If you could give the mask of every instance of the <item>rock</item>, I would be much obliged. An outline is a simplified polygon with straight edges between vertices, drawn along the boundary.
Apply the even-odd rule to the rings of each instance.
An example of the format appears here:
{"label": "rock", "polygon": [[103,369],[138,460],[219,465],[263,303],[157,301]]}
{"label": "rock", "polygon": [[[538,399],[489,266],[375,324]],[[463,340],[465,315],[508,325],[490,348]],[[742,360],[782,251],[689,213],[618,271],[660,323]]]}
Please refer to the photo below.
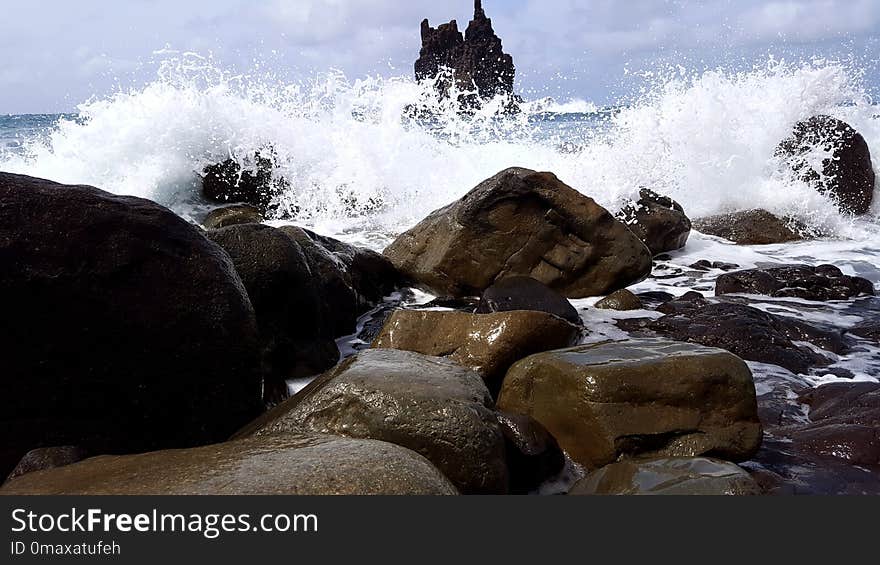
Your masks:
{"label": "rock", "polygon": [[[875,182],[875,175],[868,146],[864,138],[847,123],[827,115],[818,115],[797,123],[794,127],[792,136],[782,141],[775,153],[804,181],[816,187],[818,191],[833,198],[843,212],[857,215],[867,213],[871,206]],[[821,170],[814,165],[822,157]]]}
{"label": "rock", "polygon": [[507,370],[513,363],[531,354],[574,345],[580,336],[580,329],[572,324],[555,316],[542,312],[522,310],[489,314],[469,314],[460,312],[413,310],[397,310],[388,319],[384,327],[372,344],[374,348],[398,349],[449,359],[480,374],[491,392],[497,393]]}
{"label": "rock", "polygon": [[670,293],[662,291],[648,291],[636,294],[637,298],[641,301],[643,305],[651,308],[655,308],[667,302],[674,300],[675,296]]}
{"label": "rock", "polygon": [[611,464],[594,471],[576,483],[568,494],[576,495],[762,495],[761,489],[749,473],[733,463],[702,457],[674,457],[639,460],[627,460]]}
{"label": "rock", "polygon": [[255,152],[252,157],[232,157],[204,168],[202,180],[202,195],[210,201],[221,203],[244,203],[251,204],[264,214],[272,209],[279,194],[289,187],[286,180],[274,177],[276,155],[272,149]]}
{"label": "rock", "polygon": [[88,452],[82,448],[77,446],[60,446],[56,447],[47,447],[34,449],[26,453],[22,459],[8,476],[7,481],[31,472],[55,468],[78,462],[88,457]]}
{"label": "rock", "polygon": [[285,397],[285,380],[318,374],[334,366],[340,357],[331,326],[323,319],[321,305],[327,298],[321,295],[315,283],[306,258],[298,244],[284,231],[262,224],[242,224],[210,231],[207,236],[226,250],[244,284],[255,310],[260,333],[265,368],[267,398]]}
{"label": "rock", "polygon": [[4,366],[0,384],[0,476],[5,476],[28,450],[44,446],[77,445],[96,453],[116,453],[201,444],[221,440],[259,412],[261,385],[257,327],[252,306],[227,254],[201,234],[199,229],[159,205],[143,199],[117,196],[86,186],[69,186],[24,176],[0,173],[0,264],[14,267],[0,270],[0,304],[4,328],[0,351]]}
{"label": "rock", "polygon": [[806,426],[792,432],[790,436],[798,450],[807,451],[821,456],[838,458],[854,465],[871,466],[880,466],[880,428],[876,426],[867,426],[856,424],[836,423],[824,423],[820,425]]}
{"label": "rock", "polygon": [[540,173],[520,168],[510,168],[483,182],[458,201],[434,212],[419,224],[396,239],[384,252],[397,268],[415,282],[439,295],[463,296],[476,295],[502,279],[514,275],[529,275],[570,299],[606,294],[639,281],[650,273],[651,255],[646,246],[621,223],[593,201],[560,181],[551,173]]}
{"label": "rock", "polygon": [[739,265],[723,262],[711,262],[707,260],[700,260],[688,266],[689,268],[701,271],[707,271],[715,269],[725,271],[730,271],[739,268]]}
{"label": "rock", "polygon": [[[455,20],[433,29],[426,18],[421,24],[421,46],[420,55],[414,65],[416,80],[438,79],[435,86],[442,97],[448,97],[453,79],[458,90],[471,91],[476,90],[477,96],[463,96],[458,100],[466,107],[481,106],[480,102],[499,96],[512,96],[515,76],[515,67],[511,56],[503,52],[501,39],[494,32],[491,21],[482,8],[480,0],[476,0],[474,15],[462,37]],[[454,77],[446,77],[444,70],[454,71]]]}
{"label": "rock", "polygon": [[299,244],[305,255],[321,298],[322,317],[327,320],[336,336],[354,334],[358,318],[382,302],[383,298],[407,282],[386,257],[369,249],[359,248],[331,238],[294,226],[283,226],[281,229]]}
{"label": "rock", "polygon": [[830,383],[809,390],[799,397],[799,401],[810,406],[809,419],[815,422],[829,421],[834,422],[843,421],[868,426],[880,426],[880,384],[871,382],[854,382],[852,383]]}
{"label": "rock", "polygon": [[697,219],[693,221],[693,228],[704,234],[721,237],[741,245],[762,245],[783,243],[802,240],[803,238],[797,230],[799,226],[793,220],[780,218],[763,209],[750,210],[712,216]]}
{"label": "rock", "polygon": [[557,442],[547,430],[536,421],[528,416],[498,412],[498,419],[506,441],[507,460],[510,477],[510,494],[526,494],[536,491],[540,485],[558,475],[565,466],[565,457]]}
{"label": "rock", "polygon": [[685,214],[682,206],[670,198],[662,196],[648,189],[642,188],[639,193],[639,200],[623,208],[618,215],[619,219],[624,222],[635,235],[646,244],[653,255],[676,250],[685,246],[691,230],[691,221]]}
{"label": "rock", "polygon": [[627,289],[621,289],[613,293],[594,304],[596,308],[623,311],[636,310],[643,309],[644,307],[640,298]]}
{"label": "rock", "polygon": [[845,300],[863,295],[875,295],[874,286],[868,279],[844,275],[838,268],[832,265],[809,266],[805,265],[788,265],[777,267],[745,270],[722,274],[716,280],[716,295],[736,293],[767,295],[773,297],[793,297],[816,301]]}
{"label": "rock", "polygon": [[622,457],[639,456],[693,456],[707,454],[733,460],[747,460],[760,446],[761,433],[751,372],[742,360],[723,350],[656,339],[638,339],[620,342],[605,342],[533,355],[517,363],[508,371],[498,401],[499,410],[531,416],[545,427],[574,461],[589,469],[596,469]]}
{"label": "rock", "polygon": [[227,226],[251,223],[261,223],[264,219],[262,213],[255,207],[248,204],[231,204],[211,210],[204,218],[201,223],[204,228],[209,230],[222,228]]}
{"label": "rock", "polygon": [[56,469],[32,473],[6,483],[0,490],[1,495],[41,494],[88,495],[455,495],[457,489],[425,458],[407,449],[385,442],[301,433],[289,434],[248,439],[189,449],[171,450],[124,456],[101,456]]}
{"label": "rock", "polygon": [[880,320],[875,319],[859,323],[847,329],[847,333],[869,340],[880,343]]}
{"label": "rock", "polygon": [[806,373],[811,366],[831,364],[829,360],[806,347],[799,346],[792,342],[792,337],[806,337],[799,327],[778,316],[744,305],[728,303],[712,303],[693,292],[662,305],[657,310],[667,315],[648,323],[647,328],[658,334],[671,339],[725,349],[744,359],[781,366],[795,373]]}
{"label": "rock", "polygon": [[545,312],[557,316],[575,324],[582,325],[583,321],[576,310],[567,299],[537,280],[524,276],[513,276],[500,280],[485,290],[482,295],[476,313],[504,312],[518,310],[528,310]]}
{"label": "rock", "polygon": [[416,451],[431,461],[464,493],[507,493],[508,485],[504,440],[489,393],[478,374],[451,361],[410,352],[386,349],[371,349],[358,353],[311,383],[296,395],[259,418],[235,437],[262,436],[304,429],[316,432],[389,441]]}

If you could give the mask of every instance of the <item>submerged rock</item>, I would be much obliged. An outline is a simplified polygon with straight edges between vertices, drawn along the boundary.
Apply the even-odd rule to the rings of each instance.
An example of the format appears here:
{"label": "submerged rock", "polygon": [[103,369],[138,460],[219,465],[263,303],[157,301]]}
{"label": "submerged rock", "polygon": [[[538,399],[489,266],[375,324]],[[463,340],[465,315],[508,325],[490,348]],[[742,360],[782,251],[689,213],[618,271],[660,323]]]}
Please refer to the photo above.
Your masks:
{"label": "submerged rock", "polygon": [[92,187],[63,185],[30,177],[0,173],[0,264],[14,267],[0,270],[0,309],[3,313],[4,334],[0,347],[4,367],[0,381],[0,472],[4,477],[28,450],[43,446],[76,444],[96,453],[120,453],[207,443],[223,439],[259,412],[262,381],[259,364],[258,333],[253,308],[228,255],[195,227],[163,207],[144,199],[112,195]]}
{"label": "submerged rock", "polygon": [[171,450],[124,456],[101,456],[56,469],[32,473],[6,483],[0,490],[3,495],[37,494],[92,495],[454,495],[458,492],[441,473],[425,458],[405,448],[385,442],[302,433],[290,433],[282,435],[247,439],[190,449]]}
{"label": "submerged rock", "polygon": [[576,298],[605,294],[639,281],[651,272],[651,252],[629,229],[591,199],[561,182],[551,173],[542,173],[520,168],[510,168],[481,183],[461,199],[433,213],[413,228],[398,237],[384,252],[397,268],[418,284],[440,295],[460,296],[477,295],[500,280],[516,274],[534,278],[567,297]]}
{"label": "submerged rock", "polygon": [[741,245],[762,245],[784,243],[802,240],[802,236],[797,230],[797,223],[790,219],[782,219],[763,209],[756,209],[700,218],[693,221],[693,228],[704,234],[721,237]]}
{"label": "submerged rock", "polygon": [[761,489],[748,472],[733,463],[702,457],[694,458],[676,457],[639,460],[626,460],[603,467],[589,474],[573,486],[569,493],[573,495],[761,495]]}
{"label": "submerged rock", "polygon": [[373,347],[405,350],[449,359],[478,372],[493,393],[497,393],[507,370],[513,363],[531,354],[573,345],[581,335],[579,328],[561,318],[542,312],[522,310],[487,314],[470,314],[461,312],[410,310],[397,310],[388,319],[373,343]]}
{"label": "submerged rock", "polygon": [[618,342],[606,342],[533,355],[515,364],[507,373],[498,401],[499,410],[529,415],[546,427],[573,460],[591,470],[610,463],[623,456],[692,456],[710,454],[734,460],[748,459],[760,446],[761,426],[758,420],[755,389],[751,373],[742,360],[723,350],[657,339],[638,339]]}
{"label": "submerged rock", "polygon": [[[842,212],[859,215],[868,212],[872,204],[875,179],[869,148],[863,136],[854,130],[849,124],[827,115],[818,115],[797,123],[791,136],[780,143],[776,152],[800,178],[814,186],[821,193],[831,196],[837,203]],[[821,162],[821,169],[815,167],[811,156],[820,151],[827,155]]]}
{"label": "submerged rock", "polygon": [[639,200],[623,208],[618,215],[619,219],[624,222],[635,235],[647,245],[653,255],[676,250],[685,246],[691,230],[691,221],[685,214],[682,206],[672,199],[643,188],[639,193]]}
{"label": "submerged rock", "polygon": [[230,205],[219,207],[212,210],[204,217],[201,223],[204,228],[209,230],[213,229],[217,229],[234,225],[253,223],[260,223],[264,221],[262,213],[255,207],[248,204],[230,204]]}
{"label": "submerged rock", "polygon": [[788,265],[784,266],[745,270],[722,274],[716,281],[716,295],[734,293],[759,294],[774,297],[794,297],[814,301],[845,300],[859,296],[875,294],[873,283],[865,278],[844,275],[837,266],[829,265],[810,266],[806,265]]}
{"label": "submerged rock", "polygon": [[595,304],[595,308],[622,311],[636,310],[645,308],[640,298],[627,289],[621,289],[607,296]]}
{"label": "submerged rock", "polygon": [[503,279],[486,289],[481,296],[480,301],[476,309],[476,313],[486,313],[524,310],[545,312],[559,317],[578,325],[584,324],[577,311],[566,298],[537,280],[524,276],[514,276]]}
{"label": "submerged rock", "polygon": [[502,494],[509,491],[504,439],[489,393],[478,374],[451,361],[410,352],[386,349],[369,349],[349,358],[311,383],[296,395],[262,416],[239,433],[236,437],[263,436],[301,430],[388,441],[412,449],[428,458],[464,493]]}

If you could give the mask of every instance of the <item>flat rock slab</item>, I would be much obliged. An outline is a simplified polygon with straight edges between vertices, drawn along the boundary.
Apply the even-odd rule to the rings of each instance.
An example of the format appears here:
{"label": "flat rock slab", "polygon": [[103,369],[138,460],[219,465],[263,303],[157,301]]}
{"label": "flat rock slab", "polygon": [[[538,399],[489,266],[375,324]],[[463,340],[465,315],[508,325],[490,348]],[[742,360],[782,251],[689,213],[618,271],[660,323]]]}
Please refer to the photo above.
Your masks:
{"label": "flat rock slab", "polygon": [[8,482],[0,490],[1,495],[39,494],[118,495],[396,495],[445,495],[458,494],[453,485],[425,458],[407,449],[385,442],[300,433],[241,440],[190,449],[171,450],[124,456],[102,456],[54,469],[30,473]]}
{"label": "flat rock slab", "polygon": [[639,455],[688,456],[711,454],[731,460],[745,460],[757,450],[761,442],[762,430],[758,419],[755,389],[750,370],[741,359],[723,350],[658,339],[640,339],[617,342],[606,342],[533,355],[515,364],[507,374],[498,401],[499,410],[530,415],[549,431],[573,460],[591,470],[615,461],[618,457]]}
{"label": "flat rock slab", "polygon": [[865,278],[845,275],[836,267],[832,265],[811,266],[807,265],[787,265],[787,266],[736,271],[720,275],[716,281],[716,295],[735,293],[757,294],[775,297],[793,297],[816,301],[845,300],[864,295],[873,296],[875,292],[873,283]]}

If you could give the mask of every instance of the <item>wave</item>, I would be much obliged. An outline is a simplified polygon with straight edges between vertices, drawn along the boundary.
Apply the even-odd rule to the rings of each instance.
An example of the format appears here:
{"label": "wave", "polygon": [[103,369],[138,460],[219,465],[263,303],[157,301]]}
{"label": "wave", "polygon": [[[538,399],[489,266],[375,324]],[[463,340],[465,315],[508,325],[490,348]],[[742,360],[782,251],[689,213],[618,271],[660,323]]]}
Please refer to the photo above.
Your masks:
{"label": "wave", "polygon": [[[325,73],[303,82],[285,83],[266,75],[234,75],[205,57],[189,55],[166,59],[152,83],[79,105],[77,118],[62,117],[46,137],[28,142],[20,153],[3,156],[0,168],[69,183],[89,183],[109,191],[151,198],[193,218],[207,205],[199,196],[200,173],[206,165],[231,157],[242,160],[270,146],[275,155],[275,175],[288,181],[278,213],[336,234],[349,230],[393,234],[407,227],[503,168],[517,166],[552,171],[567,183],[614,211],[645,186],[678,199],[691,217],[758,207],[796,216],[809,225],[846,237],[860,237],[860,222],[839,214],[831,201],[783,171],[773,157],[775,147],[797,121],[816,114],[831,114],[848,122],[861,132],[874,150],[875,169],[880,155],[880,114],[860,84],[859,71],[835,62],[788,63],[773,61],[746,72],[713,71],[656,75],[647,79],[643,95],[605,113],[584,100],[526,102],[520,115],[500,117],[492,106],[470,116],[460,116],[451,105],[435,101],[431,85],[420,85],[407,78],[367,78],[352,81],[337,71]],[[433,104],[432,120],[420,121],[404,118],[411,104]],[[580,117],[564,117],[575,110]]]}

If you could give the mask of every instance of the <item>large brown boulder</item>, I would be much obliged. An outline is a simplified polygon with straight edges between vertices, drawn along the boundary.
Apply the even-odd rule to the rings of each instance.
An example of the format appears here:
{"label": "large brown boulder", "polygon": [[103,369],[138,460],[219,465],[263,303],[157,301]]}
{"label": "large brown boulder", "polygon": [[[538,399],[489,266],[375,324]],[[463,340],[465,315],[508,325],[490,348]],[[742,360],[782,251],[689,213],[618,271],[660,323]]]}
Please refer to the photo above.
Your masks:
{"label": "large brown boulder", "polygon": [[463,493],[507,493],[508,485],[504,439],[489,393],[478,374],[451,361],[410,352],[386,349],[369,349],[349,358],[311,383],[297,394],[245,428],[236,437],[263,436],[301,430],[388,441],[414,450],[433,462]]}
{"label": "large brown boulder", "polygon": [[760,446],[762,431],[758,418],[755,389],[751,373],[742,360],[726,351],[689,344],[656,339],[641,339],[619,342],[606,342],[533,355],[515,364],[505,378],[498,402],[499,410],[530,415],[549,431],[573,460],[590,469],[601,467],[623,456],[692,456],[708,454],[731,460],[747,460]]}
{"label": "large brown boulder", "polygon": [[[870,209],[873,197],[875,177],[869,148],[864,138],[847,123],[827,115],[818,115],[797,123],[791,136],[780,143],[776,152],[799,177],[814,186],[819,192],[829,195],[838,205],[841,211],[852,214],[864,214]],[[816,157],[822,157],[819,167]]]}
{"label": "large brown boulder", "polygon": [[434,212],[416,226],[398,237],[384,252],[398,268],[418,284],[440,295],[462,296],[477,295],[496,282],[511,275],[528,275],[571,299],[605,294],[639,281],[651,273],[651,252],[628,228],[595,202],[562,182],[551,173],[511,167],[484,181],[459,200]]}
{"label": "large brown boulder", "polygon": [[0,347],[3,369],[0,379],[0,475],[5,476],[27,451],[43,446],[77,445],[96,453],[123,453],[220,441],[259,412],[261,388],[257,326],[252,306],[228,255],[195,227],[162,206],[143,199],[113,195],[89,186],[69,186],[24,176],[0,173],[0,266],[0,306],[4,326]]}
{"label": "large brown boulder", "polygon": [[638,200],[622,209],[618,216],[629,228],[636,235],[647,245],[654,256],[665,252],[677,250],[685,246],[691,230],[691,221],[685,214],[681,205],[668,197],[662,196],[648,189],[640,189]]}
{"label": "large brown boulder", "polygon": [[732,463],[704,457],[673,457],[638,460],[626,460],[608,465],[589,474],[573,486],[569,493],[573,495],[757,495],[763,493],[755,480],[743,469]]}
{"label": "large brown boulder", "polygon": [[755,209],[700,218],[693,220],[693,228],[704,234],[721,237],[741,245],[762,245],[784,243],[804,239],[800,232],[804,228],[792,219],[783,219],[763,209]]}
{"label": "large brown boulder", "polygon": [[534,353],[571,346],[580,336],[580,329],[572,324],[553,315],[535,311],[515,311],[486,314],[472,314],[450,311],[396,310],[387,320],[381,331],[371,345],[375,348],[386,348],[412,351],[427,355],[447,358],[476,371],[482,376],[490,390],[497,393],[507,370],[513,363]]}
{"label": "large brown boulder", "polygon": [[89,495],[454,495],[458,492],[428,460],[410,450],[385,442],[302,433],[248,439],[189,449],[170,450],[123,456],[101,456],[55,469],[30,473],[7,483],[0,489],[0,495],[42,494]]}
{"label": "large brown boulder", "polygon": [[778,297],[793,297],[816,301],[845,300],[864,295],[875,295],[874,283],[861,277],[844,275],[839,268],[832,265],[811,266],[807,265],[786,265],[784,266],[736,271],[723,274],[716,279],[716,295],[735,293],[756,294]]}

